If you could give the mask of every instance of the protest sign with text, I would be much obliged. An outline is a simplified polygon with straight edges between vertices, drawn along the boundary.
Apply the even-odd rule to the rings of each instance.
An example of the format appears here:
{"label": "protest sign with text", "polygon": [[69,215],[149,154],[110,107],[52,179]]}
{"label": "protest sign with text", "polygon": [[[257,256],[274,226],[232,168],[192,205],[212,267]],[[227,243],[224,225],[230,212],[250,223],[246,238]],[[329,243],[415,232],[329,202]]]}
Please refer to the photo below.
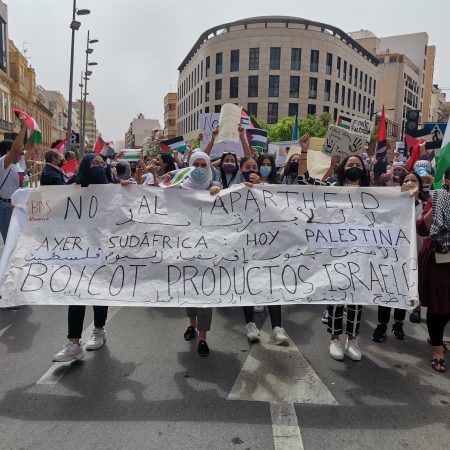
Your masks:
{"label": "protest sign with text", "polygon": [[[204,113],[200,115],[200,132],[202,133],[203,137],[200,143],[200,148],[203,152],[212,137],[212,131],[218,127],[219,123],[220,113]],[[234,152],[239,157],[245,157],[243,150],[241,142],[235,142],[223,141],[225,142],[215,143],[212,150],[210,154],[211,158],[216,158],[221,156],[225,152]]]}
{"label": "protest sign with text", "polygon": [[196,191],[177,188],[161,189],[151,187],[98,185],[86,188],[71,186],[64,189],[52,186],[15,192],[13,200],[15,207],[0,266],[2,277],[1,300],[8,305],[33,304],[78,304],[148,306],[227,306],[263,304],[321,304],[348,303],[382,305],[404,308],[417,304],[417,261],[414,199],[395,188],[366,188],[266,185],[250,189],[240,184],[211,197],[208,191]]}

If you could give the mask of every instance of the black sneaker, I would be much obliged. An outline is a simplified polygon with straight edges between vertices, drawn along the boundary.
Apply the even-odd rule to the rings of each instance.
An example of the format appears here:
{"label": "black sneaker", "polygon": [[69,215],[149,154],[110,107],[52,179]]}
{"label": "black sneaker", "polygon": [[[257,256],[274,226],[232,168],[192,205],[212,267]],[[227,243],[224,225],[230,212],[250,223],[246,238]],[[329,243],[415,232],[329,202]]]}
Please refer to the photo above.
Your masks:
{"label": "black sneaker", "polygon": [[413,310],[410,315],[409,318],[410,322],[415,323],[421,323],[421,311],[419,310]]}
{"label": "black sneaker", "polygon": [[387,325],[383,324],[379,324],[376,328],[373,334],[372,339],[374,342],[381,343],[385,340],[387,328]]}
{"label": "black sneaker", "polygon": [[406,336],[403,330],[403,324],[401,323],[394,323],[392,328],[392,332],[396,338],[400,340],[404,340],[406,337]]}
{"label": "black sneaker", "polygon": [[189,326],[185,332],[184,335],[184,339],[187,341],[189,341],[195,338],[196,336],[196,331],[195,327],[191,326]]}
{"label": "black sneaker", "polygon": [[206,341],[202,340],[200,340],[198,346],[198,352],[200,356],[207,356],[209,353],[209,348]]}

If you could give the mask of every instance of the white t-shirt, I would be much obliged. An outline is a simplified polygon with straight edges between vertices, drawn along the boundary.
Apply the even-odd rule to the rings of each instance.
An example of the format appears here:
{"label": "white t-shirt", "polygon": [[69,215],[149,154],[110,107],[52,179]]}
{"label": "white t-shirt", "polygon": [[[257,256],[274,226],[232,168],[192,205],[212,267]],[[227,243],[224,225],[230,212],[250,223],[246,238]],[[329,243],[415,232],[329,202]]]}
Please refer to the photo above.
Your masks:
{"label": "white t-shirt", "polygon": [[5,156],[0,158],[0,186],[2,186],[0,190],[0,197],[4,199],[11,199],[12,194],[19,189],[19,185],[20,181],[17,166],[14,164],[10,164],[5,170],[4,166]]}

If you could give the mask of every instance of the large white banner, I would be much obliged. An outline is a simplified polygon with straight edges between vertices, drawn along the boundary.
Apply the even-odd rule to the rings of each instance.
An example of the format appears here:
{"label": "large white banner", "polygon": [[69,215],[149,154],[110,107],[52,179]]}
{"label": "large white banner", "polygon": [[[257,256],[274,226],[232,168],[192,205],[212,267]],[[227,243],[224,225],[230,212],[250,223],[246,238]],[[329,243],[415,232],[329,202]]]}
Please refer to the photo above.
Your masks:
{"label": "large white banner", "polygon": [[14,196],[15,209],[0,266],[3,275],[2,300],[10,305],[29,304],[77,304],[147,306],[228,306],[262,304],[356,303],[406,308],[417,303],[417,265],[414,202],[408,193],[395,188],[361,188],[297,186],[259,186],[253,189],[238,185],[213,197],[209,193],[177,188],[161,189],[151,187],[102,185],[85,188],[52,186],[18,192]]}

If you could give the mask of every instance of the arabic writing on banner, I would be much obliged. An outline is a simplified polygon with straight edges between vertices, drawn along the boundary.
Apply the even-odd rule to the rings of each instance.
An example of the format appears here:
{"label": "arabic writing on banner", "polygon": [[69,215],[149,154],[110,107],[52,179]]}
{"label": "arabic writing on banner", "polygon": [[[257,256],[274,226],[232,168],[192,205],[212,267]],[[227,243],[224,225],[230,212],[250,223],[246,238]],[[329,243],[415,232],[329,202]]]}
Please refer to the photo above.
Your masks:
{"label": "arabic writing on banner", "polygon": [[366,188],[266,185],[250,189],[240,184],[213,197],[206,191],[130,186],[100,186],[84,188],[74,186],[63,189],[53,186],[14,193],[15,208],[0,267],[4,282],[0,293],[9,305],[30,304],[76,304],[148,306],[225,306],[267,304],[351,303],[384,305],[405,308],[417,303],[417,264],[414,201],[408,193],[395,188]]}

